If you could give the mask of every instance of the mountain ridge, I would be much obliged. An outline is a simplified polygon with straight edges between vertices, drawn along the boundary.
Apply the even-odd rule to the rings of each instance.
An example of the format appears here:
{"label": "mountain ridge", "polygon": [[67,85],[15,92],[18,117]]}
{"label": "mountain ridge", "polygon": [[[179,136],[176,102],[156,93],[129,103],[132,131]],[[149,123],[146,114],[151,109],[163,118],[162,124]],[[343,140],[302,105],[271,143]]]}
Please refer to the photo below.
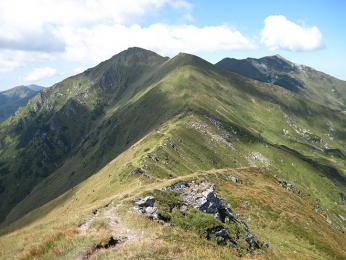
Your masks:
{"label": "mountain ridge", "polygon": [[18,108],[25,106],[29,100],[45,88],[42,87],[37,85],[30,85],[26,86],[22,85],[21,86],[17,86],[13,88],[0,92],[0,121],[2,121],[6,119],[18,110]]}
{"label": "mountain ridge", "polygon": [[[225,58],[214,65],[221,69],[237,73],[250,78],[264,82],[274,84],[292,91],[299,93],[312,100],[315,100],[322,104],[338,110],[344,110],[346,106],[345,93],[345,88],[346,82],[304,65],[298,65],[290,61],[279,55],[275,55],[257,59],[253,58],[239,59]],[[325,94],[320,95],[321,92]]]}

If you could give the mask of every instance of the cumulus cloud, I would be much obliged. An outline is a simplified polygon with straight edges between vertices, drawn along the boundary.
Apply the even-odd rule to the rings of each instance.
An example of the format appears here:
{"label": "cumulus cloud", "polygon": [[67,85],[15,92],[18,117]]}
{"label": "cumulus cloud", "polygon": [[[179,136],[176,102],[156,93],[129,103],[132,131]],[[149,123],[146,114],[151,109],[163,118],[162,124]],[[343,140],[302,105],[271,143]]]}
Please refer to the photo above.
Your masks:
{"label": "cumulus cloud", "polygon": [[56,69],[49,67],[42,67],[40,68],[36,68],[30,73],[25,76],[24,80],[27,81],[37,81],[42,79],[49,78],[56,75],[57,73]]}
{"label": "cumulus cloud", "polygon": [[[73,46],[67,46],[74,39],[70,39],[67,43],[60,33],[67,28],[77,31],[98,25],[130,24],[138,22],[143,16],[155,14],[164,7],[168,7],[186,12],[190,12],[191,8],[191,4],[184,0],[78,0],[28,0],[24,1],[20,0],[0,0],[0,71],[9,71],[34,60],[40,61],[44,55],[44,59],[60,59],[67,56],[65,52],[65,48],[73,49]],[[83,43],[87,43],[87,39],[80,39]],[[103,39],[106,43],[107,38]],[[116,45],[116,42],[111,43]]]}
{"label": "cumulus cloud", "polygon": [[218,50],[224,50],[247,49],[255,48],[255,45],[238,31],[224,25],[214,26],[199,27],[191,25],[179,25],[175,26],[164,24],[155,24],[145,27],[138,25],[127,26],[116,24],[114,25],[98,25],[91,28],[61,28],[61,34],[67,44],[66,51],[66,59],[81,60],[87,60],[92,59],[95,61],[101,61],[130,46],[136,46],[145,48],[156,51],[163,55],[173,55],[181,51],[190,53],[207,52],[212,52]]}
{"label": "cumulus cloud", "polygon": [[281,49],[291,51],[310,51],[318,49],[325,47],[322,40],[322,35],[318,27],[314,26],[310,27],[298,24],[289,20],[285,16],[279,15],[274,15],[272,16],[268,16],[264,21],[264,27],[261,33],[261,42],[267,47],[272,50]]}
{"label": "cumulus cloud", "polygon": [[29,62],[49,61],[51,58],[50,54],[46,53],[36,52],[27,51],[9,50],[1,50],[0,53],[0,72],[8,72],[18,67],[24,66],[22,65]]}
{"label": "cumulus cloud", "polygon": [[54,52],[60,52],[64,51],[65,43],[58,38],[56,34],[53,33],[53,31],[47,28],[29,32],[29,31],[14,30],[10,33],[6,33],[6,29],[0,27],[0,32],[3,32],[0,35],[0,49],[13,50],[31,51],[40,52],[45,52],[49,53]]}
{"label": "cumulus cloud", "polygon": [[[0,0],[0,59],[0,71],[7,71],[35,60],[39,61],[43,59],[94,63],[106,59],[119,52],[132,46],[136,46],[150,49],[164,55],[173,55],[181,51],[193,53],[204,52],[212,52],[218,50],[250,49],[255,47],[252,41],[248,39],[238,31],[230,26],[220,25],[199,27],[189,24],[193,22],[192,5],[186,0],[53,0]],[[143,26],[141,22],[144,17],[159,13],[164,8],[170,8],[177,11],[188,24],[171,25],[157,22]]]}

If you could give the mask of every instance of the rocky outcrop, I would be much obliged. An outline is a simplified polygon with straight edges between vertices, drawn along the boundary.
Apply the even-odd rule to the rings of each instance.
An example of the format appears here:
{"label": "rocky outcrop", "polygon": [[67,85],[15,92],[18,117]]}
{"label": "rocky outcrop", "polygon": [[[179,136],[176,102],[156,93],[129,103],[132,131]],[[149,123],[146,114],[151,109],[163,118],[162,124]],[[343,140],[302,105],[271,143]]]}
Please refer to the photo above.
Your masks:
{"label": "rocky outcrop", "polygon": [[[206,230],[206,238],[208,239],[212,237],[216,238],[218,244],[223,245],[227,244],[234,248],[237,244],[237,238],[238,234],[235,236],[231,234],[223,224],[227,222],[231,222],[238,226],[242,231],[244,238],[248,245],[248,248],[252,250],[260,248],[261,246],[257,239],[250,231],[248,225],[235,214],[234,213],[229,205],[225,203],[223,199],[216,194],[214,185],[206,181],[198,183],[193,181],[189,183],[184,181],[182,181],[162,188],[161,191],[166,192],[174,192],[179,199],[180,204],[178,208],[181,212],[185,212],[190,208],[194,208],[200,211],[213,216],[216,220],[220,221],[220,225]],[[141,198],[135,201],[136,206],[134,207],[135,211],[161,223],[165,223],[169,219],[165,219],[163,215],[161,215],[159,209],[155,205],[156,201],[153,196],[146,196],[148,197]]]}
{"label": "rocky outcrop", "polygon": [[302,196],[306,195],[302,190],[295,185],[291,183],[290,183],[287,181],[282,179],[278,179],[278,184],[283,188],[290,192],[292,192],[296,194],[301,197],[304,197]]}
{"label": "rocky outcrop", "polygon": [[135,202],[137,206],[141,208],[148,207],[153,207],[155,202],[155,198],[152,196],[148,196]]}

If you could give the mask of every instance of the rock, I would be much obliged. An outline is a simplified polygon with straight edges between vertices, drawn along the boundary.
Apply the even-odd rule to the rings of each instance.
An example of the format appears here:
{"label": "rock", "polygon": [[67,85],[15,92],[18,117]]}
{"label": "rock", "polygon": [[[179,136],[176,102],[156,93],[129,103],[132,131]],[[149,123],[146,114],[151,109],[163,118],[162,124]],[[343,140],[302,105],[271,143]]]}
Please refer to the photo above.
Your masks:
{"label": "rock", "polygon": [[294,185],[290,183],[286,182],[288,181],[283,180],[279,180],[279,182],[280,186],[281,186],[287,190],[289,191],[293,191]]}
{"label": "rock", "polygon": [[144,214],[150,218],[155,219],[153,220],[158,220],[159,218],[159,210],[155,207],[149,207],[151,206],[147,207],[146,206]]}
{"label": "rock", "polygon": [[145,170],[141,168],[136,168],[132,170],[131,173],[133,175],[141,175],[145,174]]}
{"label": "rock", "polygon": [[151,206],[147,207],[146,206],[145,210],[147,214],[152,215],[156,213],[157,213],[158,209],[155,207],[149,207]]}
{"label": "rock", "polygon": [[251,249],[259,249],[260,247],[258,242],[254,236],[253,234],[249,233],[247,233],[245,239],[249,245]]}
{"label": "rock", "polygon": [[215,194],[213,185],[207,182],[203,182],[199,184],[192,183],[181,195],[181,198],[184,203],[200,210],[206,213],[211,214],[217,219],[224,223],[227,217],[232,221],[235,221],[235,218],[231,209],[226,205],[222,199],[221,199]]}
{"label": "rock", "polygon": [[162,191],[174,191],[183,189],[189,187],[188,183],[184,181],[180,181],[182,182],[179,182],[169,186],[161,188]]}
{"label": "rock", "polygon": [[232,239],[228,232],[225,228],[221,226],[216,226],[218,227],[214,227],[207,230],[207,239],[214,237],[218,238],[217,243],[220,245],[227,245],[227,243],[230,243],[230,246],[235,247],[237,243],[236,242],[236,241]]}
{"label": "rock", "polygon": [[174,149],[176,149],[176,145],[172,139],[170,138],[168,138],[164,140],[164,145],[169,146]]}
{"label": "rock", "polygon": [[266,240],[263,244],[262,248],[266,249],[269,248],[269,242],[267,241]]}
{"label": "rock", "polygon": [[188,210],[188,206],[186,205],[180,205],[182,206],[178,209],[183,212],[184,212]]}
{"label": "rock", "polygon": [[152,153],[148,153],[146,156],[147,158],[155,162],[158,162],[159,160],[159,159],[156,154]]}
{"label": "rock", "polygon": [[232,176],[228,176],[228,179],[234,183],[239,183],[240,181],[237,177],[230,175]]}
{"label": "rock", "polygon": [[138,205],[138,207],[153,207],[155,202],[155,198],[152,196],[148,196],[146,197],[141,199],[135,202],[136,205]]}

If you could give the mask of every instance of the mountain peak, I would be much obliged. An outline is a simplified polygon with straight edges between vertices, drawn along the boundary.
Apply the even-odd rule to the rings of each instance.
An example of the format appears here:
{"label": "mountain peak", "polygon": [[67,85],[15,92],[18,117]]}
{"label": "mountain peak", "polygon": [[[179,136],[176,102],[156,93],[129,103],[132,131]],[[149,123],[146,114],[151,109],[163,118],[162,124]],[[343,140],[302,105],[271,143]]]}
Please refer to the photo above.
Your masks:
{"label": "mountain peak", "polygon": [[191,65],[203,68],[212,68],[213,66],[212,64],[205,60],[195,55],[187,53],[181,52],[180,52],[169,61],[179,66],[190,65]]}
{"label": "mountain peak", "polygon": [[161,57],[160,55],[152,51],[139,47],[129,47],[129,48],[117,54],[112,57],[113,58],[121,56],[135,56],[143,58],[144,57],[156,56]]}
{"label": "mountain peak", "polygon": [[279,54],[276,54],[272,56],[272,57],[283,60],[286,60],[284,57]]}
{"label": "mountain peak", "polygon": [[287,59],[281,55],[280,54],[276,54],[271,56],[265,56],[265,57],[258,59],[261,60],[270,60],[282,63],[282,62],[290,65],[294,65],[296,64],[291,61]]}

